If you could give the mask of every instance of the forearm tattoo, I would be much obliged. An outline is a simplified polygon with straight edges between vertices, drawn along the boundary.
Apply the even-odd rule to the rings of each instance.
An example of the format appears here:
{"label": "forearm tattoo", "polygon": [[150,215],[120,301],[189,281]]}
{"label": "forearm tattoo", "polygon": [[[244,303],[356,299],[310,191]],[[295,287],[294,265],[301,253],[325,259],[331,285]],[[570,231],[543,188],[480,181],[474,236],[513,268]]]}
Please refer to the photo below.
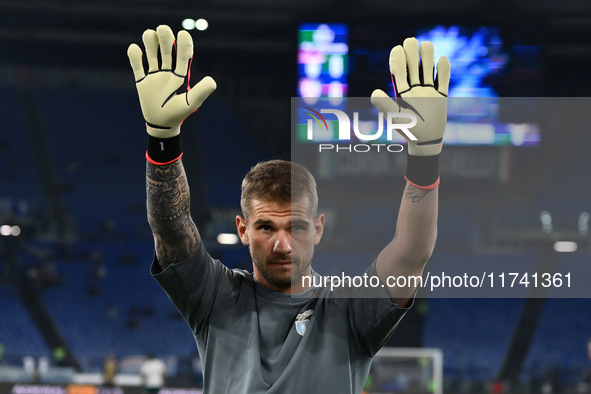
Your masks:
{"label": "forearm tattoo", "polygon": [[413,185],[409,183],[408,183],[404,191],[404,198],[409,199],[410,199],[412,203],[417,203],[421,201],[431,190],[422,189],[418,188]]}
{"label": "forearm tattoo", "polygon": [[190,257],[197,252],[201,241],[197,228],[191,217],[190,210],[190,196],[188,183],[181,159],[166,165],[155,165],[148,162],[146,168],[147,213],[150,226],[154,235],[155,245],[159,264],[162,269],[173,263],[182,261]]}

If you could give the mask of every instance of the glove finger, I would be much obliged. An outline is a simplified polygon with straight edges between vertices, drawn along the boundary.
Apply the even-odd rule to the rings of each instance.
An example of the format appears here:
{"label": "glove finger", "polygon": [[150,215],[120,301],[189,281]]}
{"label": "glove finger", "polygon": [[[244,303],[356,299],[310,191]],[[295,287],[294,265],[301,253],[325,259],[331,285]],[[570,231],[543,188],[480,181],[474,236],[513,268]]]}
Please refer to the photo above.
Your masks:
{"label": "glove finger", "polygon": [[158,55],[157,57],[158,49],[158,37],[156,31],[149,29],[143,33],[142,38],[145,47],[147,62],[148,60],[148,73],[154,72],[158,71]]}
{"label": "glove finger", "polygon": [[382,90],[377,89],[372,92],[371,97],[371,103],[381,112],[385,114],[389,112],[400,112],[400,109],[397,103],[393,100]]}
{"label": "glove finger", "polygon": [[193,55],[193,43],[191,35],[186,31],[183,30],[178,33],[177,40],[177,59],[176,63],[175,74],[183,77],[187,75],[189,65],[189,61]]}
{"label": "glove finger", "polygon": [[418,41],[415,37],[404,39],[403,45],[406,61],[407,69],[409,77],[410,85],[412,87],[420,84],[419,69],[419,46]]}
{"label": "glove finger", "polygon": [[448,58],[443,56],[438,60],[437,71],[437,83],[436,88],[438,92],[447,97],[449,88],[450,74],[450,64]]}
{"label": "glove finger", "polygon": [[217,87],[216,83],[212,77],[206,76],[192,88],[187,93],[187,99],[189,106],[193,111],[200,107],[202,104],[208,97]]}
{"label": "glove finger", "polygon": [[432,43],[427,41],[421,43],[420,48],[420,53],[422,68],[423,82],[425,86],[434,86],[434,49]]}
{"label": "glove finger", "polygon": [[145,76],[145,72],[142,60],[143,54],[141,48],[136,44],[131,44],[128,48],[127,53],[134,75],[135,81],[138,82],[142,80]]}
{"label": "glove finger", "polygon": [[396,88],[398,94],[406,93],[410,89],[407,78],[406,61],[404,50],[402,46],[398,45],[391,50],[389,59],[390,71],[394,76]]}
{"label": "glove finger", "polygon": [[172,71],[172,52],[174,44],[175,39],[174,34],[169,26],[165,25],[161,25],[156,29],[160,49],[161,61],[162,62],[161,67],[162,70],[168,70]]}

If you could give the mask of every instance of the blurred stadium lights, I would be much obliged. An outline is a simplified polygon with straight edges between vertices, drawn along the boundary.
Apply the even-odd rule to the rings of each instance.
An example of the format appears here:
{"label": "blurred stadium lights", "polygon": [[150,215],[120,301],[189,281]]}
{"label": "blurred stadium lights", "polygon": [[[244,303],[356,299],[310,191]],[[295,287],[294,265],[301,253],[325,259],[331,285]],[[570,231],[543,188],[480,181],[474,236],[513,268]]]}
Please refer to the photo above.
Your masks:
{"label": "blurred stadium lights", "polygon": [[547,211],[541,211],[539,217],[542,224],[542,229],[544,233],[548,233],[552,232],[553,228],[552,222],[552,218],[549,212]]}
{"label": "blurred stadium lights", "polygon": [[203,31],[207,29],[209,25],[207,20],[202,18],[200,18],[196,20],[188,18],[187,18],[182,21],[182,27],[186,30],[191,30],[196,29],[200,31]]}
{"label": "blurred stadium lights", "polygon": [[188,30],[193,30],[195,27],[196,22],[195,20],[190,18],[187,18],[182,21],[182,25],[183,29]]}
{"label": "blurred stadium lights", "polygon": [[574,252],[577,250],[578,246],[576,242],[570,241],[557,241],[553,243],[553,248],[555,252],[563,253],[566,252]]}
{"label": "blurred stadium lights", "polygon": [[219,244],[226,245],[231,245],[236,244],[240,241],[237,235],[232,233],[220,233],[217,237],[217,241]]}
{"label": "blurred stadium lights", "polygon": [[0,226],[0,235],[3,236],[13,236],[18,237],[21,233],[21,229],[19,226],[15,225],[14,226],[5,224],[5,225]]}
{"label": "blurred stadium lights", "polygon": [[207,29],[209,25],[207,20],[202,18],[195,20],[195,28],[200,31],[203,31]]}
{"label": "blurred stadium lights", "polygon": [[586,235],[588,232],[588,227],[590,215],[586,212],[581,212],[578,219],[578,230],[580,235]]}

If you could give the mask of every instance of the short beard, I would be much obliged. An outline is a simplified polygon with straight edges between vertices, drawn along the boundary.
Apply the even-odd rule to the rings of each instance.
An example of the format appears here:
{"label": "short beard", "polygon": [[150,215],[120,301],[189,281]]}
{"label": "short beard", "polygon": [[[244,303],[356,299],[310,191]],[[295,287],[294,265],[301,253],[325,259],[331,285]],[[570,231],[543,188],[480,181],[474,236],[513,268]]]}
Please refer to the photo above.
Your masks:
{"label": "short beard", "polygon": [[[263,277],[266,281],[279,289],[285,289],[289,288],[297,282],[299,281],[306,271],[311,265],[311,258],[307,264],[302,265],[291,263],[291,269],[292,271],[288,279],[278,278],[272,275],[269,270],[267,270],[265,266],[259,262],[257,260],[253,259],[254,264]],[[294,273],[294,267],[296,270]]]}

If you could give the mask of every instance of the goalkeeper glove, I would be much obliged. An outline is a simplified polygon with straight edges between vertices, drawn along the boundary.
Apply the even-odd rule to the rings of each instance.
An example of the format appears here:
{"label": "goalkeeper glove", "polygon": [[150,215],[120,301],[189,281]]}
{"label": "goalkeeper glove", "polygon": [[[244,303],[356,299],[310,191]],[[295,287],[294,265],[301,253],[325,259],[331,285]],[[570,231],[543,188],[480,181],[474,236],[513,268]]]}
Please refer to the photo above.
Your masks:
{"label": "goalkeeper glove", "polygon": [[[147,61],[147,71],[144,67],[143,60],[143,52],[137,44],[131,44],[127,52],[134,75],[142,112],[146,123],[147,132],[149,136],[147,157],[153,164],[167,164],[179,158],[182,154],[180,146],[180,127],[185,118],[198,109],[205,100],[216,88],[216,82],[210,77],[205,77],[193,87],[190,86],[190,66],[193,55],[193,42],[190,34],[185,31],[179,31],[176,42],[174,35],[169,26],[161,25],[155,31],[150,29],[144,32],[142,38],[144,44]],[[160,62],[157,55],[160,54]]]}
{"label": "goalkeeper glove", "polygon": [[407,38],[402,46],[398,45],[391,50],[389,61],[390,69],[395,85],[396,101],[391,99],[386,93],[379,89],[372,92],[371,101],[378,110],[385,113],[403,112],[415,114],[417,121],[416,125],[410,130],[417,140],[412,140],[407,135],[403,135],[407,141],[408,147],[408,160],[406,174],[406,179],[417,187],[428,189],[436,187],[439,182],[438,158],[441,151],[447,116],[447,98],[450,75],[450,65],[447,57],[440,57],[437,66],[437,76],[434,81],[434,48],[430,42],[423,42],[420,47],[416,38]]}

